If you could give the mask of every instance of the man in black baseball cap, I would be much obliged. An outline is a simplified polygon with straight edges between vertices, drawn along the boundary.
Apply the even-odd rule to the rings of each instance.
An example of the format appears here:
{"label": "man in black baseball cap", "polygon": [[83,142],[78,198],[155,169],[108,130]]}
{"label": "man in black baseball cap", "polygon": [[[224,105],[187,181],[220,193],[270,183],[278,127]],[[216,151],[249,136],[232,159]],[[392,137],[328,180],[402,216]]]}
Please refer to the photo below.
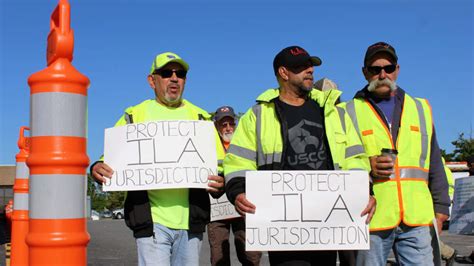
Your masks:
{"label": "man in black baseball cap", "polygon": [[313,78],[314,66],[320,66],[322,62],[320,58],[316,56],[310,56],[306,50],[298,46],[289,46],[280,51],[275,57],[273,61],[273,66],[275,75],[280,86],[280,90],[285,94],[288,92],[299,95],[296,100],[301,103],[301,102],[313,88]]}
{"label": "man in black baseball cap", "polygon": [[280,66],[286,67],[292,69],[305,65],[309,62],[314,66],[320,66],[322,62],[320,58],[316,56],[310,56],[307,51],[302,48],[298,46],[290,46],[285,48],[278,53],[275,57],[273,63],[274,72],[277,77],[278,75],[278,70]]}
{"label": "man in black baseball cap", "polygon": [[[224,161],[224,168],[226,183],[226,194],[229,200],[240,214],[255,213],[256,208],[263,208],[255,205],[246,198],[246,171],[265,170],[306,171],[310,170],[359,169],[369,169],[369,163],[366,158],[358,136],[353,127],[343,128],[340,114],[335,105],[342,92],[335,89],[326,91],[313,89],[313,80],[314,66],[321,66],[321,58],[309,55],[306,50],[297,46],[291,46],[280,51],[274,58],[273,65],[279,88],[269,89],[258,96],[257,103],[240,118],[238,126],[233,136],[231,144]],[[278,251],[268,251],[270,265],[336,265],[337,252],[333,250],[282,251],[288,247],[280,246]],[[368,214],[367,223],[375,209],[375,199],[371,198],[367,207],[361,215]],[[335,132],[345,132],[344,142],[337,141],[334,137]],[[350,122],[348,116],[342,113],[345,125]],[[271,204],[283,204],[280,202],[275,202]],[[302,234],[296,237],[305,237]],[[351,155],[347,156],[349,150]]]}

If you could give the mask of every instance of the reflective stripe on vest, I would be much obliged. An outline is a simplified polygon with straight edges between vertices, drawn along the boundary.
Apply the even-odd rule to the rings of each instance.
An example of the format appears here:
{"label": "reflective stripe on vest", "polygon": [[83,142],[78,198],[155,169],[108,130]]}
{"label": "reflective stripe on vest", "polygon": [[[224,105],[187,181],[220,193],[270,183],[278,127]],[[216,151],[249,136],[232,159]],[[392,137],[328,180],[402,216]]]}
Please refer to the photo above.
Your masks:
{"label": "reflective stripe on vest", "polygon": [[363,154],[365,152],[363,146],[361,145],[353,145],[355,146],[350,146],[346,148],[345,153],[345,157],[347,160],[347,158],[361,154]]}
{"label": "reflective stripe on vest", "polygon": [[257,168],[265,165],[269,165],[275,163],[280,163],[282,160],[282,151],[272,151],[265,153],[262,143],[262,121],[263,123],[262,116],[262,105],[258,104],[252,107],[252,110],[256,118],[256,133],[257,153],[256,151],[257,157]]}
{"label": "reflective stripe on vest", "polygon": [[249,149],[244,148],[236,145],[230,144],[228,151],[228,152],[236,155],[249,160],[254,161],[255,161],[257,157],[257,153],[256,152]]}
{"label": "reflective stripe on vest", "polygon": [[422,103],[417,99],[415,99],[415,102],[419,117],[420,123],[420,131],[422,139],[421,142],[421,148],[422,148],[420,157],[419,162],[420,167],[424,167],[427,157],[428,150],[428,146],[426,122],[425,114],[424,113]]}
{"label": "reflective stripe on vest", "polygon": [[261,118],[261,106],[257,104],[252,107],[252,110],[256,118],[256,133],[257,153],[257,166],[261,166],[265,164],[264,156],[263,153],[263,149],[261,139],[261,122],[260,124]]}
{"label": "reflective stripe on vest", "polygon": [[336,109],[338,113],[342,128],[344,132],[346,132],[346,128],[344,116],[345,112],[343,108],[341,107],[336,106]]}
{"label": "reflective stripe on vest", "polygon": [[406,94],[401,116],[399,132],[396,143],[394,144],[389,130],[372,105],[367,100],[355,99],[346,104],[346,110],[362,140],[363,145],[368,156],[380,155],[382,148],[398,149],[398,154],[395,167],[395,173],[388,180],[374,179],[374,192],[377,199],[377,210],[369,226],[372,231],[394,228],[402,221],[407,225],[418,226],[431,224],[434,213],[431,195],[428,187],[430,146],[432,131],[432,119],[428,104],[423,100],[415,99]]}

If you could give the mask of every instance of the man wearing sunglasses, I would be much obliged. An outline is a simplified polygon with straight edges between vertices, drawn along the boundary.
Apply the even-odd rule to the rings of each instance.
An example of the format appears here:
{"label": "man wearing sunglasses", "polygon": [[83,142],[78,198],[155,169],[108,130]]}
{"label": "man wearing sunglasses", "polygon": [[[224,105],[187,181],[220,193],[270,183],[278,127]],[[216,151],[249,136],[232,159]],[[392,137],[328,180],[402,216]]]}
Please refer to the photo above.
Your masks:
{"label": "man wearing sunglasses", "polygon": [[[124,206],[125,223],[133,232],[137,244],[139,265],[199,265],[199,254],[205,227],[210,219],[210,204],[208,192],[216,199],[223,194],[224,179],[220,176],[208,176],[209,184],[207,190],[190,188],[141,191],[128,191]],[[149,85],[155,91],[155,99],[150,99],[127,109],[115,126],[121,126],[132,123],[138,123],[156,120],[210,120],[210,115],[205,111],[182,98],[189,65],[176,54],[168,52],[160,54],[154,59],[148,78]],[[93,164],[90,171],[95,179],[101,183],[112,176],[113,170],[101,160]],[[218,160],[222,161],[225,154],[220,144],[216,146]],[[215,135],[216,144],[220,143],[217,131]],[[222,168],[219,164],[218,170],[221,175]]]}
{"label": "man wearing sunglasses", "polygon": [[[403,265],[432,265],[434,260],[431,242],[430,227],[435,216],[439,232],[441,232],[442,224],[447,218],[449,205],[448,186],[433,124],[431,109],[427,100],[410,96],[396,84],[400,68],[395,50],[391,45],[384,42],[378,42],[368,47],[366,53],[362,70],[368,85],[355,94],[354,99],[343,104],[359,134],[367,154],[370,158],[373,187],[378,206],[370,225],[370,250],[358,251],[357,265],[385,265],[390,251],[393,247],[397,260]],[[382,149],[386,150],[391,156],[382,155]]]}
{"label": "man wearing sunglasses", "polygon": [[[341,108],[336,108],[335,104],[342,92],[335,90],[320,91],[313,88],[313,79],[314,67],[321,65],[320,57],[310,56],[303,48],[296,46],[291,46],[284,49],[277,54],[273,62],[274,71],[279,87],[265,91],[257,99],[257,103],[244,114],[241,118],[224,161],[224,167],[226,183],[226,194],[240,214],[254,213],[257,207],[247,200],[245,192],[245,172],[257,170],[333,170],[370,169],[369,163],[356,132],[352,126],[349,118]],[[336,251],[270,251],[269,258],[271,265],[336,265]],[[371,218],[372,214],[375,210],[375,200],[370,196],[369,204],[361,215],[367,214],[367,223]]]}

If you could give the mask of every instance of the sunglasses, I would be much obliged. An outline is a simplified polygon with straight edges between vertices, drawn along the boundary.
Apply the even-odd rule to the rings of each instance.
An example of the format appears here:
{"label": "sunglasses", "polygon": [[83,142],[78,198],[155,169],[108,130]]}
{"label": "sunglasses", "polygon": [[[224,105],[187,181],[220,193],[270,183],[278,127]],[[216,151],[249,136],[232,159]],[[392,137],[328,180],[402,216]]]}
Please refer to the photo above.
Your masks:
{"label": "sunglasses", "polygon": [[387,65],[382,67],[380,66],[368,66],[367,68],[368,72],[369,72],[374,75],[379,75],[382,70],[382,69],[388,74],[393,73],[396,69],[396,65]]}
{"label": "sunglasses", "polygon": [[235,122],[226,122],[219,124],[223,127],[229,127],[227,126],[234,127],[236,125]]}
{"label": "sunglasses", "polygon": [[173,73],[176,73],[176,76],[181,79],[182,79],[186,78],[187,72],[186,70],[175,70],[167,69],[163,69],[161,70],[157,70],[152,74],[157,74],[161,76],[163,78],[168,78],[172,77]]}

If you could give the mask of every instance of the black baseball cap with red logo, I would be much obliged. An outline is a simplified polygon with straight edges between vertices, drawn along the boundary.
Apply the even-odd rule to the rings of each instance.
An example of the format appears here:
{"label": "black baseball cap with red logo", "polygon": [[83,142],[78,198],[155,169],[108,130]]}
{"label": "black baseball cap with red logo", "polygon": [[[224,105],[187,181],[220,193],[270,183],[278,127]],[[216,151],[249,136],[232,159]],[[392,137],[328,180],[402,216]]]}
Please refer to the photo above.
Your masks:
{"label": "black baseball cap with red logo", "polygon": [[313,66],[319,66],[323,63],[320,58],[316,56],[310,56],[306,50],[298,46],[289,46],[280,51],[275,57],[273,63],[274,72],[277,77],[278,70],[280,66],[291,68],[296,68],[304,65],[311,61]]}

